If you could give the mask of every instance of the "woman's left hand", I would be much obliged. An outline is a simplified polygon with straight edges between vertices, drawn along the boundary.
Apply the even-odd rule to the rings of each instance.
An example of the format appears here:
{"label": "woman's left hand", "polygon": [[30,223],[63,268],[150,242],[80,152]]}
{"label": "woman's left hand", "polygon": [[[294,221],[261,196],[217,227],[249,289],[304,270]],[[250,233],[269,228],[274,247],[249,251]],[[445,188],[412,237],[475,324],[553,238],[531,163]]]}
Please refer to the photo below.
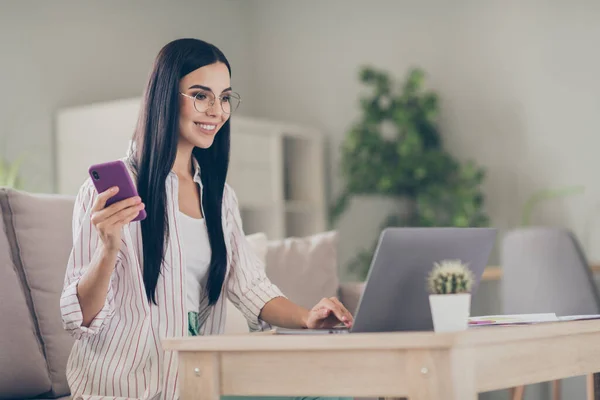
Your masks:
{"label": "woman's left hand", "polygon": [[343,323],[347,328],[351,327],[353,323],[353,317],[350,313],[337,298],[332,297],[330,298],[324,298],[310,310],[307,318],[306,327],[309,329],[315,329],[330,328]]}

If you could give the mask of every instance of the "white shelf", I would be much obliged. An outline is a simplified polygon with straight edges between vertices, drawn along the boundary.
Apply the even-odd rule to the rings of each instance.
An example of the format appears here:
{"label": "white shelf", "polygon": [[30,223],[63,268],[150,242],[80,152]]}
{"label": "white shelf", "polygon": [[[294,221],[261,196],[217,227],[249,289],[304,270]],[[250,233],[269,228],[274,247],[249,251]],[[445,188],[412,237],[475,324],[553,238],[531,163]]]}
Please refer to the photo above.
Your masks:
{"label": "white shelf", "polygon": [[286,212],[305,213],[314,213],[320,210],[321,205],[315,203],[303,201],[286,201],[284,207]]}
{"label": "white shelf", "polygon": [[317,215],[313,214],[309,214],[304,212],[285,212],[285,221],[287,229],[286,232],[286,237],[302,237],[317,233],[316,229],[317,221],[316,222]]}
{"label": "white shelf", "polygon": [[288,212],[315,212],[320,206],[315,203],[308,202],[304,201],[287,201],[283,202],[261,203],[255,203],[244,201],[243,208],[253,211],[261,211],[278,209],[280,210],[282,209]]}
{"label": "white shelf", "polygon": [[[274,239],[292,236],[304,236],[320,232],[325,229],[325,211],[323,140],[316,130],[278,122],[238,117],[232,125],[230,183],[236,189],[241,206],[257,215],[266,210],[271,213],[260,222],[260,218],[248,216],[243,224],[251,224],[250,229],[264,231],[269,237]],[[248,176],[261,176],[249,180]]]}
{"label": "white shelf", "polygon": [[240,207],[240,213],[242,218],[244,230],[246,234],[261,232],[265,233],[268,237],[272,237],[280,235],[281,227],[277,217],[278,213],[275,213],[268,209],[251,209]]}
{"label": "white shelf", "polygon": [[323,200],[323,193],[322,186],[318,182],[323,180],[322,149],[322,144],[319,138],[311,137],[284,137],[282,142],[283,146],[284,168],[284,199],[290,201],[311,201],[315,202]]}

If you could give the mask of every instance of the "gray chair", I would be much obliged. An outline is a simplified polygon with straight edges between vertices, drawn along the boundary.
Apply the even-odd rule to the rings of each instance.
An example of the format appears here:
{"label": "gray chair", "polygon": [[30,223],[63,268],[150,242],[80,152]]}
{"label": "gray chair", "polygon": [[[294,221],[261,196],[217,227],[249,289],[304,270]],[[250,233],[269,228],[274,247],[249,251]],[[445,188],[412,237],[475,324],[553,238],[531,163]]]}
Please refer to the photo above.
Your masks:
{"label": "gray chair", "polygon": [[[501,264],[503,269],[502,288],[503,313],[508,314],[539,313],[551,312],[559,315],[600,314],[600,295],[596,287],[586,258],[575,236],[569,231],[563,229],[539,227],[514,230],[506,235],[501,245]],[[590,375],[587,382],[587,399],[596,399],[593,388],[594,376]],[[560,383],[556,380],[553,384],[553,399],[560,399]],[[513,400],[522,399],[524,387],[513,388]]]}

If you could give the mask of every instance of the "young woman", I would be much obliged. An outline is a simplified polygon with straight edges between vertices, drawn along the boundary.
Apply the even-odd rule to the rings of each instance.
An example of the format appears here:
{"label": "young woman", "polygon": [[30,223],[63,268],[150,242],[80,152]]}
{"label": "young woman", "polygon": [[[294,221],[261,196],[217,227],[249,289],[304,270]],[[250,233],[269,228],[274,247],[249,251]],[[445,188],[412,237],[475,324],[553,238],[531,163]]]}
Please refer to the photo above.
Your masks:
{"label": "young woman", "polygon": [[[309,311],[291,302],[270,282],[245,238],[235,193],[225,182],[229,162],[230,118],[241,100],[230,84],[231,68],[223,53],[213,45],[195,39],[180,39],[167,44],[158,54],[144,94],[143,104],[129,154],[125,160],[137,185],[139,197],[127,199],[106,207],[107,200],[116,194],[118,187],[98,194],[90,179],[83,184],[76,199],[73,220],[74,244],[67,268],[61,304],[64,326],[76,339],[67,367],[67,377],[74,399],[178,399],[178,363],[176,354],[161,349],[161,338],[223,333],[225,319],[225,298],[230,299],[244,314],[252,330],[261,330],[265,324],[294,328],[330,327],[342,322],[349,327],[354,319],[336,298],[324,299]],[[140,222],[131,222],[144,207],[148,217]]]}

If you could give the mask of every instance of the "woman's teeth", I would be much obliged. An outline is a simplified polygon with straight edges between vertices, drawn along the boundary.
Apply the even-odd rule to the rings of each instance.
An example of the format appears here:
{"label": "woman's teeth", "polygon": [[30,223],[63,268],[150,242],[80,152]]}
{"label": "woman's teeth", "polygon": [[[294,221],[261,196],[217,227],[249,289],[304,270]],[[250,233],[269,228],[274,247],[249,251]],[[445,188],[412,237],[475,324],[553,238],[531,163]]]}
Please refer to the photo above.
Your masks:
{"label": "woman's teeth", "polygon": [[202,124],[195,122],[195,124],[203,129],[208,130],[214,130],[216,127],[216,125],[212,125]]}

